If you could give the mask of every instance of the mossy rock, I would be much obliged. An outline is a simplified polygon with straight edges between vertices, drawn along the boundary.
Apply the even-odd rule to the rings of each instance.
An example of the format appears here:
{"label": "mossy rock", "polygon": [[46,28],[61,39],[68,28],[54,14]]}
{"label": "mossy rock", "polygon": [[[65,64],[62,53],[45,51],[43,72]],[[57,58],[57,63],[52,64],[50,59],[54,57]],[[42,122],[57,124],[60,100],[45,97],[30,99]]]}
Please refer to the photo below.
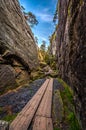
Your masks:
{"label": "mossy rock", "polygon": [[79,120],[76,115],[75,110],[75,108],[73,100],[73,95],[74,95],[72,90],[71,87],[66,84],[63,80],[58,78],[58,80],[64,88],[63,90],[60,90],[60,94],[63,102],[64,112],[64,119],[63,123],[66,123],[67,127],[68,125],[68,130],[81,130],[81,128]]}
{"label": "mossy rock", "polygon": [[16,117],[18,113],[14,114],[9,115],[9,114],[4,117],[3,120],[7,121],[8,122],[12,122]]}

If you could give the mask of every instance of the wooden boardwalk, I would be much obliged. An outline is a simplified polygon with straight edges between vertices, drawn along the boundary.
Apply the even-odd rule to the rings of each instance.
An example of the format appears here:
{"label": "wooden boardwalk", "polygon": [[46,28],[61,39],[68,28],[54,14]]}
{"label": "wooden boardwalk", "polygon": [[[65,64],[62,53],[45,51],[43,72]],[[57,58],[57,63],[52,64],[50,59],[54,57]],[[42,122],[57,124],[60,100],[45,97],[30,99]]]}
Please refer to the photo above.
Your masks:
{"label": "wooden boardwalk", "polygon": [[53,84],[53,79],[47,79],[41,87],[33,97],[27,104],[23,109],[18,115],[14,121],[10,124],[9,130],[28,130],[29,127],[32,121],[33,127],[32,129],[35,130],[53,130],[53,127],[51,115],[52,100]]}

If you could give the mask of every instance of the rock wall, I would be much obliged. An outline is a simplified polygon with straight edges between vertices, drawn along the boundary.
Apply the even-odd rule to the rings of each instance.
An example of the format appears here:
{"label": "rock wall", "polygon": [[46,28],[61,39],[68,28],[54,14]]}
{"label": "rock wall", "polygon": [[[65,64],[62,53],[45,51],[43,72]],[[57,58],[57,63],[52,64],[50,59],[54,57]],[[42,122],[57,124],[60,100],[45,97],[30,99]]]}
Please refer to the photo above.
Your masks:
{"label": "rock wall", "polygon": [[59,22],[58,20],[57,38],[57,60],[58,64],[59,76],[62,78],[73,88],[74,92],[74,98],[76,109],[77,115],[81,122],[83,129],[84,130],[85,130],[86,124],[86,1],[84,0],[59,0],[58,3],[58,16]]}
{"label": "rock wall", "polygon": [[[0,88],[4,87],[5,86],[10,86],[10,84],[12,88],[12,84],[17,82],[17,80],[24,80],[24,78],[28,79],[28,74],[29,76],[30,72],[32,69],[37,67],[38,63],[37,49],[33,35],[30,28],[27,23],[25,18],[21,10],[21,8],[19,4],[18,0],[0,0]],[[10,74],[12,75],[11,79],[12,79],[9,83],[10,78]],[[14,84],[13,86],[15,86]]]}
{"label": "rock wall", "polygon": [[50,55],[51,53],[54,57],[56,54],[56,32],[57,34],[56,30],[52,35],[50,39]]}

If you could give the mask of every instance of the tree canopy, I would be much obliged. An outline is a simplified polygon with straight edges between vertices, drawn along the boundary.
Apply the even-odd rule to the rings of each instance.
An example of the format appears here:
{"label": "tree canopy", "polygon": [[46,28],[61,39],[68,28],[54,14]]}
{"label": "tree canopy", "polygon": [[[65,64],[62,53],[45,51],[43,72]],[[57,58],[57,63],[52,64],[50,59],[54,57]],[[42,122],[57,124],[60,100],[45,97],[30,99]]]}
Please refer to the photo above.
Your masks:
{"label": "tree canopy", "polygon": [[58,4],[57,2],[55,13],[53,18],[53,22],[56,24],[58,17]]}
{"label": "tree canopy", "polygon": [[25,17],[31,27],[35,27],[33,26],[36,25],[39,23],[35,15],[31,12],[25,12],[25,8],[22,6],[21,5],[21,9],[24,14]]}

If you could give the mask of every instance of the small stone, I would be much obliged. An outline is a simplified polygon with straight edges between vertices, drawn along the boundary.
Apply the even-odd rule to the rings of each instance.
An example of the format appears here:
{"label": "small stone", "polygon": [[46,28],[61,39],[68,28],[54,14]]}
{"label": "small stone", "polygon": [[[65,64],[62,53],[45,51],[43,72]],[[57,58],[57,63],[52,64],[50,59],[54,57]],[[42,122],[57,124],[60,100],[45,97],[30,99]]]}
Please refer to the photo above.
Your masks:
{"label": "small stone", "polygon": [[0,121],[0,130],[8,130],[9,124],[8,122],[1,120]]}

